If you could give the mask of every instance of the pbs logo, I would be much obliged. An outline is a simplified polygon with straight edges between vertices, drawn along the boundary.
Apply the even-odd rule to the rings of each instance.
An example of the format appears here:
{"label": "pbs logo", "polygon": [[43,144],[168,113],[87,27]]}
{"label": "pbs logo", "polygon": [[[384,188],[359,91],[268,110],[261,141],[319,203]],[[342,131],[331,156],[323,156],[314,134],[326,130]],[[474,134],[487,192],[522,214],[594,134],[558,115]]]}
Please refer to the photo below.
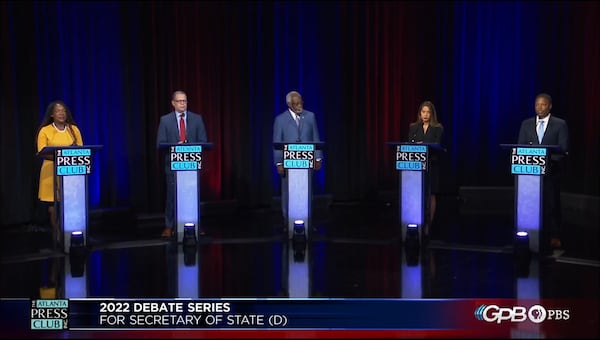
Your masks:
{"label": "pbs logo", "polygon": [[544,307],[540,305],[535,305],[531,307],[530,307],[527,314],[529,320],[534,323],[540,323],[546,320],[548,313]]}

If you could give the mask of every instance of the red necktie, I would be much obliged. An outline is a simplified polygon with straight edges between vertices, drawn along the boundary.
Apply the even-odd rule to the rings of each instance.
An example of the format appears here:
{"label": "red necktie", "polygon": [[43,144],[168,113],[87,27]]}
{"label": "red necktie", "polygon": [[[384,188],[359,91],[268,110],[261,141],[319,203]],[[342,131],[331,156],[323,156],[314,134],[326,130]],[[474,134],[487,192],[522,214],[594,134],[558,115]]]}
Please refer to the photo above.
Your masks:
{"label": "red necktie", "polygon": [[182,142],[186,141],[186,133],[185,126],[184,115],[183,112],[180,116],[179,127],[179,141]]}

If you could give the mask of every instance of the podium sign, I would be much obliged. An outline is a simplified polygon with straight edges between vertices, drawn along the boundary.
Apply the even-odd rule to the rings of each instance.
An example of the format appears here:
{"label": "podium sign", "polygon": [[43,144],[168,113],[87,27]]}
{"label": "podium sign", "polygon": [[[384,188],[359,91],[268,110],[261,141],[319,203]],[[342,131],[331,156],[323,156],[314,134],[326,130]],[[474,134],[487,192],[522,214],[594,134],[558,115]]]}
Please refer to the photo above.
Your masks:
{"label": "podium sign", "polygon": [[202,145],[172,145],[169,152],[170,168],[173,171],[193,171],[200,170],[202,165]]}
{"label": "podium sign", "polygon": [[282,188],[282,196],[287,192],[287,221],[286,221],[289,237],[293,237],[295,220],[304,220],[305,233],[307,238],[311,228],[312,182],[312,173],[316,160],[316,150],[320,149],[323,144],[322,142],[316,142],[314,143],[274,143],[274,148],[282,150],[283,154],[283,165],[287,173],[283,185],[287,185],[287,188]]}
{"label": "podium sign", "polygon": [[91,160],[92,149],[85,147],[87,148],[65,149],[55,149],[55,172],[57,176],[82,175],[87,175],[91,174],[91,168],[92,158]]}
{"label": "podium sign", "polygon": [[420,145],[412,144],[410,145],[404,144],[402,145],[396,145],[396,170],[406,170],[423,171],[428,169],[428,147],[425,145]]}
{"label": "podium sign", "polygon": [[178,242],[183,242],[184,226],[187,223],[193,223],[196,229],[195,234],[198,235],[200,219],[200,179],[199,175],[202,168],[203,151],[212,147],[212,143],[164,143],[160,144],[160,149],[168,149],[169,170],[174,171],[175,181],[175,230]]}
{"label": "podium sign", "polygon": [[546,148],[532,147],[512,147],[511,158],[511,173],[515,175],[546,175],[546,168],[548,164],[548,152]]}
{"label": "podium sign", "polygon": [[285,169],[313,169],[315,160],[315,145],[311,144],[283,144],[283,165]]}
{"label": "podium sign", "polygon": [[530,251],[535,252],[539,252],[539,243],[540,233],[543,221],[543,186],[542,184],[543,176],[549,173],[550,169],[549,164],[551,150],[560,148],[558,146],[538,145],[501,144],[501,147],[511,150],[510,161],[510,168],[511,174],[515,175],[515,226],[518,231],[526,231],[529,236],[529,243]]}
{"label": "podium sign", "polygon": [[62,228],[63,238],[63,249],[65,253],[70,253],[71,237],[72,232],[78,231],[82,231],[84,246],[87,242],[88,210],[88,175],[92,174],[93,165],[93,155],[94,151],[101,148],[101,145],[86,145],[82,146],[46,147],[39,152],[39,155],[54,155],[55,184],[59,189],[58,193],[55,192],[55,201],[61,202],[59,214],[59,222]]}

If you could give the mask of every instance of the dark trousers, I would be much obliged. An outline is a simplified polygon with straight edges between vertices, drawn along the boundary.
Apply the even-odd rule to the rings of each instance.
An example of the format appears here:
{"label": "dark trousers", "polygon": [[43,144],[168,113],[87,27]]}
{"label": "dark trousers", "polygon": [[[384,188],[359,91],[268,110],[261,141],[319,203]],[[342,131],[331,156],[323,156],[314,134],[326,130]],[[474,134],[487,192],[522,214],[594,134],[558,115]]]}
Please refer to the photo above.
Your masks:
{"label": "dark trousers", "polygon": [[563,157],[550,160],[550,168],[547,174],[543,177],[542,198],[543,201],[542,206],[543,211],[541,231],[540,232],[540,246],[542,251],[550,248],[550,240],[554,238],[561,239],[562,219],[561,190],[561,183],[563,171]]}
{"label": "dark trousers", "polygon": [[169,228],[175,228],[175,176],[174,172],[168,171],[166,174],[166,191],[165,214],[165,226]]}
{"label": "dark trousers", "polygon": [[560,238],[561,234],[562,214],[562,208],[560,194],[560,177],[556,174],[551,174],[544,177],[543,182],[542,194],[543,204],[543,223],[542,234],[544,237],[544,242],[548,241],[552,238]]}

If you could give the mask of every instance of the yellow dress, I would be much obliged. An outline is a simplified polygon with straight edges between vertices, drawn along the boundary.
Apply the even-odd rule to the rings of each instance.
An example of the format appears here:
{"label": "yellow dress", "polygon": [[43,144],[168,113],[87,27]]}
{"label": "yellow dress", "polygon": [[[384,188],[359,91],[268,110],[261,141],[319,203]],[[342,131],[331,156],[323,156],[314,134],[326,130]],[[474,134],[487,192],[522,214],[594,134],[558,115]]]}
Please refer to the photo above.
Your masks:
{"label": "yellow dress", "polygon": [[[68,146],[73,145],[74,142],[72,134],[67,129],[59,130],[52,123],[43,127],[39,132],[37,138],[37,149],[39,153],[44,147],[51,146]],[[50,202],[54,202],[54,195],[53,191],[54,185],[54,161],[45,159],[44,160],[41,167],[39,185],[38,197],[41,201]],[[70,125],[77,145],[83,145],[82,134],[76,125]]]}

